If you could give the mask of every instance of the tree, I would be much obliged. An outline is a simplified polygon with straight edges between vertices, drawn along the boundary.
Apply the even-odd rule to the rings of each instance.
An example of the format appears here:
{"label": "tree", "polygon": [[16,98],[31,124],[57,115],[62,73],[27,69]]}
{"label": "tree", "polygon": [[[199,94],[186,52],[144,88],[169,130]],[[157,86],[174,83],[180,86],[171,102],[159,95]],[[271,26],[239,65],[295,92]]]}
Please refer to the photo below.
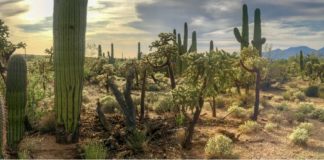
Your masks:
{"label": "tree", "polygon": [[151,51],[154,49],[156,50],[150,53],[146,56],[146,62],[154,69],[162,69],[166,67],[167,67],[168,71],[169,78],[171,83],[171,87],[173,90],[176,86],[176,83],[174,74],[174,70],[172,64],[172,58],[178,53],[178,49],[176,44],[172,43],[176,40],[174,40],[174,35],[171,33],[160,33],[158,37],[161,39],[155,41],[149,46]]}
{"label": "tree", "polygon": [[47,47],[47,50],[46,48],[44,52],[49,55],[50,55],[49,63],[52,63],[54,53],[53,48],[52,46],[49,50]]}
{"label": "tree", "polygon": [[267,64],[267,60],[261,57],[259,52],[256,48],[248,47],[249,48],[244,48],[241,52],[240,62],[242,67],[246,70],[250,72],[255,74],[256,78],[255,87],[255,99],[254,112],[252,118],[253,120],[257,120],[257,117],[259,113],[259,109],[260,93],[260,88],[261,74],[263,69],[265,69],[265,67]]}
{"label": "tree", "polygon": [[186,130],[185,134],[185,138],[182,144],[183,148],[190,148],[195,126],[198,120],[203,107],[204,101],[207,97],[215,96],[220,93],[225,92],[227,88],[231,87],[230,82],[228,82],[230,75],[228,71],[231,67],[229,59],[229,54],[223,51],[215,51],[217,52],[201,53],[192,52],[185,56],[184,59],[188,65],[188,67],[185,72],[185,76],[182,84],[178,86],[172,91],[173,99],[176,105],[184,107],[190,107],[195,111],[191,120]]}
{"label": "tree", "polygon": [[22,48],[26,48],[26,44],[22,42],[15,44],[10,41],[9,40],[10,37],[9,28],[7,25],[5,25],[4,21],[0,19],[0,73],[3,80],[4,81],[6,81],[6,74],[8,62],[10,58],[11,55],[18,49]]}

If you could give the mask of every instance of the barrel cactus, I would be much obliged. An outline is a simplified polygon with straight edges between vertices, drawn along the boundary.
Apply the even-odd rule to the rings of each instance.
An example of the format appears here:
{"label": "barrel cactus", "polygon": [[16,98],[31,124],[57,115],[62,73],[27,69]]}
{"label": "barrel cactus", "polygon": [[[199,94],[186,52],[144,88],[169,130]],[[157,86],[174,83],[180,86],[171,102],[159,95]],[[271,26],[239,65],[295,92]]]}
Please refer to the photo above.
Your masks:
{"label": "barrel cactus", "polygon": [[8,117],[7,140],[7,144],[10,150],[16,150],[18,144],[23,137],[24,133],[24,124],[25,110],[27,99],[27,68],[25,58],[21,55],[12,55],[9,61],[7,77],[6,84],[6,101],[8,108]]}
{"label": "barrel cactus", "polygon": [[85,54],[85,38],[87,14],[87,0],[54,0],[54,19],[53,23],[54,41],[54,54],[55,98],[55,102],[54,102],[56,114],[56,141],[59,143],[73,143],[78,141],[79,133],[80,110],[82,102],[83,77]]}

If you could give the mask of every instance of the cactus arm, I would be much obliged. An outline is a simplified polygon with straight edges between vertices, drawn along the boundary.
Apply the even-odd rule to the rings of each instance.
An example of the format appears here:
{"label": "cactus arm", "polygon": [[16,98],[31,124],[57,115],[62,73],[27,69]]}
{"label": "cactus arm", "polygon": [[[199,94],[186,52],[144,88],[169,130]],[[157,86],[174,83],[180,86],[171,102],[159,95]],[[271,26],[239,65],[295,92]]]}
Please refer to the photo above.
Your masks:
{"label": "cactus arm", "polygon": [[233,30],[236,40],[240,43],[242,43],[242,37],[238,28],[234,28],[234,30]]}

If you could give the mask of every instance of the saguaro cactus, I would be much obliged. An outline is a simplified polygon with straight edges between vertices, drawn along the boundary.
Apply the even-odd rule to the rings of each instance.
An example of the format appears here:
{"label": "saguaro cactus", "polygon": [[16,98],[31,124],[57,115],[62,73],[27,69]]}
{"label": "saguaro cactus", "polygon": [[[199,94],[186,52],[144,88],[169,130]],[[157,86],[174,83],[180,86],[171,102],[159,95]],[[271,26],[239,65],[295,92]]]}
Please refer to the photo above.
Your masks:
{"label": "saguaro cactus", "polygon": [[261,25],[261,14],[260,9],[257,8],[255,11],[254,20],[254,37],[252,41],[252,45],[259,51],[259,55],[262,56],[262,45],[265,44],[266,40],[265,38],[262,38]]}
{"label": "saguaro cactus", "polygon": [[234,34],[238,42],[241,43],[241,51],[244,47],[248,47],[249,45],[249,30],[248,13],[248,9],[246,4],[243,5],[242,24],[242,35],[240,32],[238,28],[234,28]]}
{"label": "saguaro cactus", "polygon": [[56,125],[56,141],[59,143],[73,143],[78,141],[79,133],[80,110],[82,103],[83,75],[85,55],[85,38],[87,14],[87,0],[54,0],[54,21],[53,25],[54,45],[55,94]]}
{"label": "saguaro cactus", "polygon": [[112,64],[116,63],[115,62],[114,53],[114,45],[115,44],[111,43],[111,52],[112,53],[108,54],[109,59],[109,63]]}
{"label": "saguaro cactus", "polygon": [[137,59],[140,60],[142,56],[141,48],[141,44],[142,43],[138,42],[138,48]]}
{"label": "saguaro cactus", "polygon": [[197,40],[196,31],[193,31],[192,34],[192,42],[191,46],[189,50],[189,52],[197,52]]}
{"label": "saguaro cactus", "polygon": [[24,132],[24,122],[25,110],[27,99],[27,68],[25,58],[21,55],[12,55],[9,61],[6,85],[6,101],[8,108],[8,117],[7,140],[7,144],[10,150],[15,151],[19,142],[23,138]]}
{"label": "saguaro cactus", "polygon": [[210,52],[214,51],[214,44],[212,39],[210,42]]}
{"label": "saguaro cactus", "polygon": [[300,61],[299,59],[300,67],[300,71],[303,72],[305,67],[304,62],[304,58],[302,50],[300,50]]}
{"label": "saguaro cactus", "polygon": [[101,45],[98,45],[98,58],[102,57],[103,56],[102,51]]}

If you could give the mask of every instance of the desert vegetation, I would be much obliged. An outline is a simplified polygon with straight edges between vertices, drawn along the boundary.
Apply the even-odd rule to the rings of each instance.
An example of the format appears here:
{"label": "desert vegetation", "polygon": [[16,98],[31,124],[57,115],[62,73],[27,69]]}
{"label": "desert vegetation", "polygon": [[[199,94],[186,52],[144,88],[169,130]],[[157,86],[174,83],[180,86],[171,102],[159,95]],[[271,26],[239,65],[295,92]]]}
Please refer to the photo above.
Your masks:
{"label": "desert vegetation", "polygon": [[[322,134],[324,130],[324,59],[314,55],[304,55],[302,51],[286,60],[274,60],[263,56],[263,50],[272,50],[265,46],[266,40],[262,34],[261,9],[255,8],[253,23],[253,40],[249,41],[249,21],[248,6],[244,4],[242,10],[242,28],[233,28],[233,41],[237,40],[239,51],[231,53],[215,47],[212,40],[205,52],[197,52],[198,31],[190,31],[190,26],[184,22],[184,33],[178,33],[176,29],[170,28],[170,33],[160,33],[149,46],[150,52],[142,53],[141,42],[133,42],[137,47],[133,58],[117,58],[113,42],[94,46],[97,53],[95,57],[85,57],[86,47],[87,8],[87,0],[75,0],[63,1],[55,0],[54,4],[53,25],[53,48],[44,49],[44,56],[15,54],[15,49],[29,47],[24,43],[15,44],[9,40],[10,30],[0,18],[0,57],[1,91],[0,106],[1,158],[19,158],[23,159],[38,158],[54,158],[65,159],[74,158],[95,159],[118,158],[125,159],[204,158],[234,159],[241,158],[324,158],[324,138]],[[110,45],[110,51],[104,51],[101,45]]]}

